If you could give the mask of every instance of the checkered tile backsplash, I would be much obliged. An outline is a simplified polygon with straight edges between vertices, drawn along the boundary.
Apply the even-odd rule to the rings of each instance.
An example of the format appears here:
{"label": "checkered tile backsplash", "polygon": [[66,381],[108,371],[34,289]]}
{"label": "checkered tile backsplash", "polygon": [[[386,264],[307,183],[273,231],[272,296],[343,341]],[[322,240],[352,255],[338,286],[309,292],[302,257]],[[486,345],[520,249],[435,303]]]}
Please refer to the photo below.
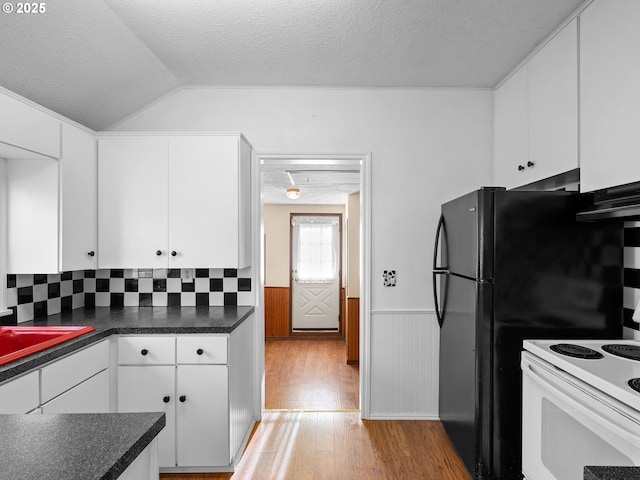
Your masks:
{"label": "checkered tile backsplash", "polygon": [[204,306],[253,305],[250,268],[242,270],[228,269],[113,269],[70,272],[54,275],[7,275],[7,304],[14,314],[0,319],[6,324],[14,324],[77,308],[92,308],[98,306],[135,306],[139,307],[156,306]]}
{"label": "checkered tile backsplash", "polygon": [[640,330],[640,324],[634,321],[632,317],[635,307],[640,299],[640,222],[625,222],[624,247],[624,296],[623,300],[624,314],[624,326],[636,330]]}

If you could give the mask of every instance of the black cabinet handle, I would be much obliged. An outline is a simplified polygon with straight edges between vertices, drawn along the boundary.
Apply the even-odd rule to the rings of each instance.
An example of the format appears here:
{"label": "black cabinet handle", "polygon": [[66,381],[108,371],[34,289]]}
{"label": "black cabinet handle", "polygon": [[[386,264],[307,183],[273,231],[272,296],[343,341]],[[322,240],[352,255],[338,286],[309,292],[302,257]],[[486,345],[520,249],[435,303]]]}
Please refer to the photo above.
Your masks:
{"label": "black cabinet handle", "polygon": [[518,170],[520,171],[522,171],[526,168],[522,165],[518,165]]}
{"label": "black cabinet handle", "polygon": [[149,353],[148,350],[149,349],[142,349],[140,353],[141,353],[141,355],[145,356]]}
{"label": "black cabinet handle", "polygon": [[156,253],[157,256],[161,256],[162,255],[162,251],[161,250],[157,250]]}
{"label": "black cabinet handle", "polygon": [[186,397],[185,395],[181,395],[179,398],[179,400],[182,404],[183,403],[186,401]]}
{"label": "black cabinet handle", "polygon": [[171,250],[171,256],[175,257],[176,255],[177,257],[177,253],[174,249],[172,252]]}
{"label": "black cabinet handle", "polygon": [[532,167],[536,164],[534,162],[530,161],[527,162],[527,167]]}
{"label": "black cabinet handle", "polygon": [[198,348],[196,352],[197,354],[198,355],[202,355],[204,352],[204,350],[200,348],[199,349]]}
{"label": "black cabinet handle", "polygon": [[95,251],[89,251],[88,254],[88,256],[93,257],[95,256]]}
{"label": "black cabinet handle", "polygon": [[164,396],[163,398],[163,402],[165,403],[169,403],[170,399],[170,396]]}

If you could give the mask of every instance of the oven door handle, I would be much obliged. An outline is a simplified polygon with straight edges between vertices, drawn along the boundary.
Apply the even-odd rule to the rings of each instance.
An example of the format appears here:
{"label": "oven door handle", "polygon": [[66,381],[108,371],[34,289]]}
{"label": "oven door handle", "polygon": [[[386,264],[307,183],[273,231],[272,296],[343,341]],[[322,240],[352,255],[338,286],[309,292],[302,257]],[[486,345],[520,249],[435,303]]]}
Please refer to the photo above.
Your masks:
{"label": "oven door handle", "polygon": [[575,379],[561,373],[552,371],[545,367],[533,362],[524,356],[521,365],[524,373],[552,394],[556,396],[590,420],[606,429],[632,445],[640,447],[640,437],[620,427],[603,416],[599,415],[578,399],[568,394],[558,386],[553,384],[551,378],[555,377],[560,382],[568,382],[570,386],[577,389],[581,392],[607,408],[612,409],[640,427],[637,416],[633,411],[620,402],[610,397],[605,402],[601,398],[602,394],[588,385],[582,383],[578,384]]}

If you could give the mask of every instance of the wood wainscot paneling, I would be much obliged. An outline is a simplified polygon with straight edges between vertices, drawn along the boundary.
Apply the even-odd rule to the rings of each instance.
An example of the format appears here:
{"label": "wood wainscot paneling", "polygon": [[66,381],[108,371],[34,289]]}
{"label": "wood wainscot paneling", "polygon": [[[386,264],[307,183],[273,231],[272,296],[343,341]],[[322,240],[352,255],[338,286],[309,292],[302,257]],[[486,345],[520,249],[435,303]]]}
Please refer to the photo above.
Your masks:
{"label": "wood wainscot paneling", "polygon": [[265,337],[270,338],[284,338],[289,337],[290,301],[290,289],[287,287],[265,287],[264,292],[265,316]]}
{"label": "wood wainscot paneling", "polygon": [[359,363],[359,298],[347,298],[346,305],[346,330],[345,335],[347,347],[347,363]]}

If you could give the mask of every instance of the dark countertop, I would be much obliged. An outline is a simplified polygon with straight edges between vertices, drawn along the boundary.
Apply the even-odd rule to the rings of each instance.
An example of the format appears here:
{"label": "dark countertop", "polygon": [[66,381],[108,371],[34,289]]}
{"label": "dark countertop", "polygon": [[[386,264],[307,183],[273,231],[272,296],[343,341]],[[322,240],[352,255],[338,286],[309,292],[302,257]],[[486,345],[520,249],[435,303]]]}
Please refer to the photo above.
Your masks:
{"label": "dark countertop", "polygon": [[16,480],[82,480],[116,479],[150,443],[166,424],[165,413],[132,413],[128,414],[73,414],[51,415],[0,415],[0,478]]}
{"label": "dark countertop", "polygon": [[640,467],[621,467],[599,466],[586,466],[584,469],[584,480],[640,480]]}
{"label": "dark countertop", "polygon": [[37,325],[93,326],[97,330],[78,338],[0,367],[0,382],[38,367],[88,345],[115,334],[179,334],[202,333],[230,333],[253,313],[254,306],[239,306],[237,307],[123,307],[119,308],[99,307],[92,309],[78,309],[29,322],[18,324],[22,326]]}

